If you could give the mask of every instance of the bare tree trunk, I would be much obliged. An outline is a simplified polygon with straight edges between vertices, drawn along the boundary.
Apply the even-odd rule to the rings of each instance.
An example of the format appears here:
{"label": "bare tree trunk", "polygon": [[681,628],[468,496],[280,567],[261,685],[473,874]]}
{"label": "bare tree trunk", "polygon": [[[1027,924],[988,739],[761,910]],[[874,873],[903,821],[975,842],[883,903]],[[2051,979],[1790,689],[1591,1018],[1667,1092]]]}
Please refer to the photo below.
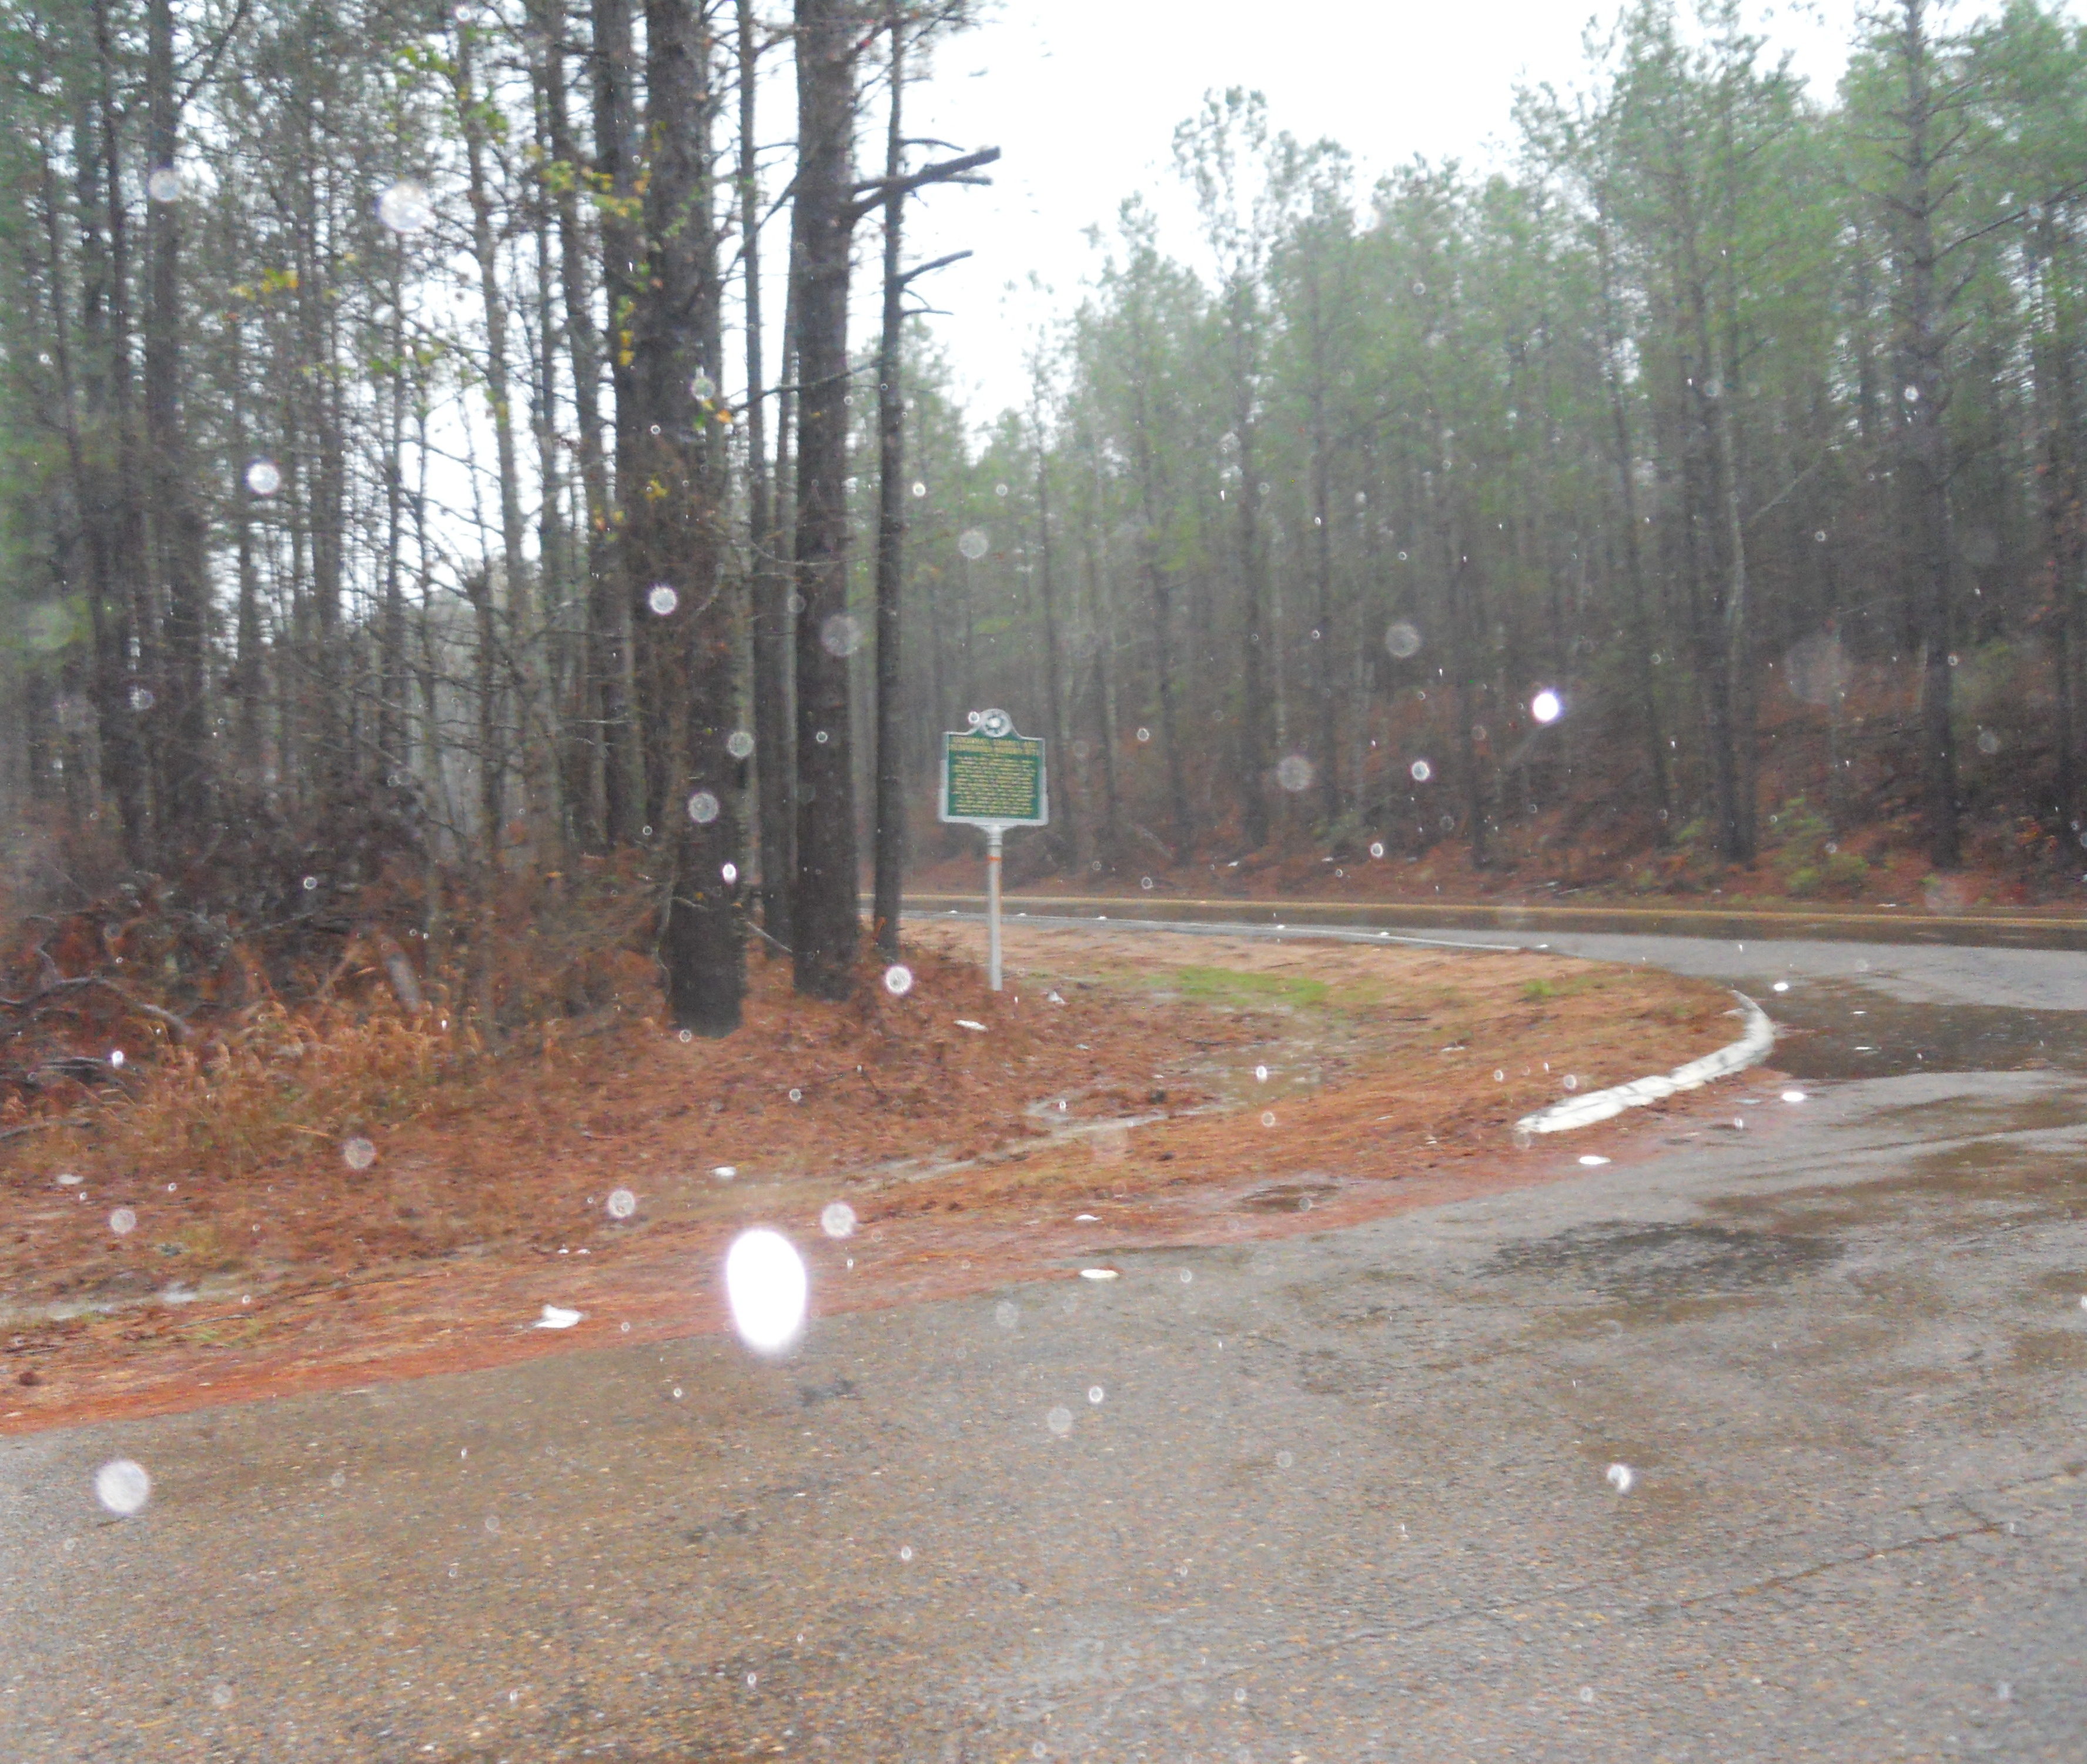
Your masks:
{"label": "bare tree trunk", "polygon": [[233,516],[237,562],[237,593],[235,631],[236,646],[233,676],[237,764],[249,789],[258,785],[262,775],[262,701],[263,684],[258,574],[254,546],[252,495],[246,481],[247,453],[244,402],[245,373],[245,328],[237,318],[228,327],[230,344],[229,400]]}
{"label": "bare tree trunk", "polygon": [[[402,578],[404,510],[403,469],[406,410],[403,272],[395,259],[391,283],[391,366],[382,465],[386,519],[380,635],[380,699],[378,744],[388,772],[410,768],[406,615]],[[242,482],[234,490],[240,501],[240,536],[242,551],[242,631],[245,609],[245,579],[250,570],[248,529]]]}
{"label": "bare tree trunk", "polygon": [[1179,692],[1172,616],[1172,583],[1159,553],[1160,499],[1158,493],[1157,470],[1150,436],[1151,414],[1145,367],[1150,358],[1142,327],[1137,338],[1141,356],[1132,387],[1133,402],[1133,459],[1142,510],[1137,539],[1139,560],[1153,626],[1161,739],[1165,750],[1174,858],[1182,862],[1194,848],[1195,828],[1186,779],[1179,725]]}
{"label": "bare tree trunk", "polygon": [[1606,213],[1597,217],[1596,234],[1602,284],[1603,378],[1607,395],[1624,531],[1623,548],[1626,594],[1626,634],[1639,724],[1657,811],[1655,843],[1666,847],[1671,838],[1672,792],[1669,761],[1653,673],[1650,615],[1645,583],[1634,468],[1635,457],[1624,387],[1617,364],[1622,341],[1617,319],[1612,245]]}
{"label": "bare tree trunk", "polygon": [[134,865],[148,863],[155,848],[152,766],[146,735],[156,652],[147,592],[144,549],[137,520],[135,447],[131,432],[127,265],[117,136],[112,113],[111,59],[105,8],[94,10],[100,63],[95,105],[83,109],[75,133],[75,186],[82,239],[83,425],[87,439],[87,481],[81,506],[98,588],[91,605],[96,642],[97,714],[105,793],[119,805],[126,855]]}
{"label": "bare tree trunk", "polygon": [[613,498],[608,496],[604,472],[602,522],[594,528],[602,550],[595,559],[595,633],[602,648],[605,815],[611,843],[634,841],[649,813],[646,734],[636,711],[637,638],[648,614],[644,598],[648,587],[623,554],[623,527],[642,482],[634,455],[639,432],[631,331],[641,249],[634,96],[638,80],[629,0],[591,0],[595,151],[597,173],[607,185],[609,200],[601,205],[599,225],[608,313],[607,354],[614,399],[616,454]]}
{"label": "bare tree trunk", "polygon": [[[164,589],[165,658],[164,716],[167,731],[162,767],[167,792],[162,810],[167,833],[190,844],[199,837],[205,825],[209,787],[209,710],[205,658],[207,614],[203,523],[193,498],[181,410],[180,204],[177,191],[148,203],[147,245],[150,267],[145,335],[144,412],[155,572]],[[147,23],[147,161],[149,174],[173,173],[179,127],[171,0],[150,0]]]}
{"label": "bare tree trunk", "polygon": [[[770,954],[791,947],[789,908],[793,869],[794,777],[789,711],[790,639],[789,589],[775,481],[768,460],[760,247],[760,195],[756,156],[758,47],[752,0],[737,0],[740,146],[738,173],[744,286],[748,481],[755,768],[758,797],[762,922]],[[788,429],[787,416],[779,411],[779,475]],[[787,323],[783,379],[788,378]]]}
{"label": "bare tree trunk", "polygon": [[636,369],[648,438],[640,446],[647,485],[661,490],[631,510],[634,541],[647,580],[670,585],[680,597],[675,611],[655,619],[660,717],[670,747],[655,758],[672,785],[661,811],[675,830],[676,874],[660,942],[670,1016],[675,1027],[711,1036],[727,1035],[740,1025],[745,987],[744,951],[737,903],[742,811],[736,760],[728,745],[736,722],[736,638],[733,601],[725,594],[722,565],[726,412],[720,394],[722,305],[712,136],[716,102],[707,0],[647,0],[647,116],[652,151],[646,190],[647,277],[635,317]]}
{"label": "bare tree trunk", "polygon": [[801,410],[797,468],[796,557],[800,604],[796,629],[796,743],[799,772],[795,886],[792,914],[796,989],[809,996],[838,1000],[849,996],[859,940],[857,836],[847,658],[827,649],[822,635],[845,614],[847,569],[847,331],[857,9],[847,0],[796,0],[800,164],[794,214],[792,273]]}
{"label": "bare tree trunk", "polygon": [[1946,146],[1940,138],[1926,0],[1900,0],[1894,45],[1902,92],[1896,119],[1903,132],[1893,151],[1901,178],[1892,204],[1898,234],[1899,348],[1906,379],[1897,433],[1909,505],[1907,577],[1914,603],[1911,619],[1923,651],[1922,748],[1924,809],[1929,861],[1939,870],[1953,869],[1961,862],[1953,716],[1953,541],[1948,443],[1941,423],[1947,396],[1944,364],[1948,334],[1938,283],[1940,256],[1933,223],[1948,189],[1936,176]]}
{"label": "bare tree trunk", "polygon": [[2046,630],[2054,677],[2054,825],[2068,832],[2079,802],[2074,650],[2074,617],[2087,538],[2081,527],[2081,469],[2077,451],[2079,417],[2074,316],[2058,217],[2047,211],[2032,237],[2032,272],[2040,267],[2045,314],[2034,353],[2037,412],[2042,432],[2042,506],[2048,605]]}
{"label": "bare tree trunk", "polygon": [[889,962],[898,959],[906,828],[901,722],[901,643],[905,536],[904,498],[905,421],[902,378],[904,280],[900,269],[905,191],[898,182],[903,169],[903,105],[905,80],[905,23],[895,6],[886,20],[890,39],[886,178],[881,330],[878,359],[879,489],[876,577],[875,800],[873,837],[873,933],[879,954]]}
{"label": "bare tree trunk", "polygon": [[[1263,619],[1265,558],[1258,520],[1258,487],[1254,448],[1251,385],[1244,363],[1239,366],[1234,421],[1240,476],[1237,485],[1236,540],[1244,620],[1243,698],[1240,729],[1240,779],[1243,840],[1250,851],[1265,845],[1270,835],[1265,775],[1268,768],[1266,739],[1269,711],[1269,665]],[[1236,331],[1248,321],[1235,318]]]}
{"label": "bare tree trunk", "polygon": [[1332,440],[1325,404],[1331,367],[1325,358],[1328,316],[1324,310],[1317,248],[1306,252],[1305,277],[1311,376],[1308,395],[1311,449],[1310,489],[1314,528],[1312,557],[1317,600],[1312,687],[1317,700],[1318,782],[1321,814],[1329,829],[1340,820],[1343,808],[1339,758],[1332,506]]}
{"label": "bare tree trunk", "polygon": [[[1056,814],[1062,826],[1075,821],[1066,735],[1067,720],[1061,662],[1061,651],[1053,564],[1049,463],[1044,421],[1041,374],[1033,389],[1032,427],[1035,446],[1038,512],[1038,579],[1044,635],[1048,732],[1052,765],[1056,767],[1061,783]],[[1061,835],[1061,852],[1071,851],[1071,844]]]}
{"label": "bare tree trunk", "polygon": [[489,143],[474,74],[475,26],[459,23],[456,35],[455,92],[465,148],[472,246],[486,325],[486,387],[495,438],[506,612],[509,673],[514,700],[514,725],[521,751],[525,818],[540,853],[547,842],[551,806],[545,743],[541,737],[539,616],[523,552],[525,528],[514,425],[509,355],[507,305],[500,284],[498,253],[487,165]]}

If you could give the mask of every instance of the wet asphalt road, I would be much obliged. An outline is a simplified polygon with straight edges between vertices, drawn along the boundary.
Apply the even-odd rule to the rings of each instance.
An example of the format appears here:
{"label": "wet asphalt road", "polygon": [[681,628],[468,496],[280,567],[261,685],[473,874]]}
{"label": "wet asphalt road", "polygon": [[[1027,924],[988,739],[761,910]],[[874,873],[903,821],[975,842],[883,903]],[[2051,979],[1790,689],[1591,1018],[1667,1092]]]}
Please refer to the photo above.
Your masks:
{"label": "wet asphalt road", "polygon": [[[1049,1281],[962,1301],[814,1321],[792,1357],[766,1363],[719,1339],[570,1356],[497,1371],[38,1436],[0,1445],[0,1760],[1108,1759],[2087,1759],[2087,955],[2000,950],[1574,937],[1549,943],[1729,978],[1798,1028],[1777,1061],[1807,1076],[1803,1104],[1743,1078],[1724,1087],[1744,1128],[1702,1132],[1577,1180],[1317,1237],[1116,1258],[1117,1282]],[[143,1514],[117,1521],[94,1504],[93,1468],[117,1454],[143,1463],[155,1484]],[[848,1275],[820,1249],[813,1291]],[[1527,1155],[1573,1160],[1572,1138]]]}

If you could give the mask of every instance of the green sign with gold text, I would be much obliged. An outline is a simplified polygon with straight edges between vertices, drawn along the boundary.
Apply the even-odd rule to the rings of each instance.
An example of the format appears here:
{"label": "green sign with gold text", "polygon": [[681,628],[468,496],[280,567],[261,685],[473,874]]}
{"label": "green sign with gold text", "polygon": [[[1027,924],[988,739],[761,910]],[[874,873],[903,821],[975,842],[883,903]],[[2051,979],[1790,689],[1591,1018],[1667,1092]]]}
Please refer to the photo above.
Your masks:
{"label": "green sign with gold text", "polygon": [[998,717],[1004,733],[987,733],[984,720],[979,730],[945,733],[943,777],[938,818],[944,822],[1010,826],[1047,824],[1048,819],[1044,740],[1017,735],[1003,712]]}

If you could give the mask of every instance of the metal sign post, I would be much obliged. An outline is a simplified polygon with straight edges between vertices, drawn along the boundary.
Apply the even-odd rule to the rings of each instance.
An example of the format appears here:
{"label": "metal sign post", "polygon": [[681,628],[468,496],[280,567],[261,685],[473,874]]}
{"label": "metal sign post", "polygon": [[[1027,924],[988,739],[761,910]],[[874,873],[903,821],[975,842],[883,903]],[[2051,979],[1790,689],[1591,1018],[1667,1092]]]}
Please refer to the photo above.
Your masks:
{"label": "metal sign post", "polygon": [[942,822],[979,826],[987,835],[989,984],[994,992],[1002,989],[1001,935],[1001,887],[1004,832],[1009,827],[1048,824],[1044,741],[1018,735],[1008,713],[995,709],[971,714],[971,730],[944,734],[943,772],[938,817]]}
{"label": "metal sign post", "polygon": [[994,822],[985,826],[988,841],[988,963],[990,989],[998,993],[1002,988],[1001,932],[1001,894],[1004,826]]}

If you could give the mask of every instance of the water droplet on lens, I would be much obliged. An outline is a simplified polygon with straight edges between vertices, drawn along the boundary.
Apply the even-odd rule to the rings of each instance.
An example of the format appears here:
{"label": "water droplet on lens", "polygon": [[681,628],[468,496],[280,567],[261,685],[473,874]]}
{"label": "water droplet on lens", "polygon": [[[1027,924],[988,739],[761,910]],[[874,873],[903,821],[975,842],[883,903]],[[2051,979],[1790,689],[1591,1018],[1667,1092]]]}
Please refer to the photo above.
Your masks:
{"label": "water droplet on lens", "polygon": [[1142,744],[1150,742],[1151,737],[1149,728],[1141,727],[1136,731],[1136,739]]}
{"label": "water droplet on lens", "polygon": [[105,1462],[96,1471],[93,1484],[96,1497],[106,1510],[122,1517],[133,1516],[143,1510],[151,1497],[151,1479],[141,1465],[125,1458]]}
{"label": "water droplet on lens", "polygon": [[797,1335],[804,1322],[808,1292],[806,1270],[796,1249],[780,1233],[764,1228],[746,1232],[734,1241],[726,1258],[725,1276],[728,1297],[736,1327],[748,1345],[764,1352],[783,1348]]}
{"label": "water droplet on lens", "polygon": [[154,169],[147,178],[147,193],[152,201],[163,204],[173,203],[179,199],[182,193],[182,182],[179,173],[170,166]]}
{"label": "water droplet on lens", "polygon": [[699,790],[691,794],[687,801],[687,811],[692,822],[698,825],[708,825],[718,820],[720,811],[720,804],[716,796],[707,790]]}
{"label": "water droplet on lens", "polygon": [[1530,702],[1530,715],[1539,724],[1547,725],[1556,721],[1563,715],[1564,703],[1556,692],[1546,688],[1536,694]]}
{"label": "water droplet on lens", "polygon": [[822,1210],[820,1221],[822,1232],[830,1239],[844,1239],[853,1234],[857,1221],[853,1208],[844,1202],[835,1201],[826,1205]]}
{"label": "water droplet on lens", "polygon": [[913,987],[915,977],[910,968],[903,964],[893,964],[884,972],[883,983],[887,991],[894,996],[905,996]]}
{"label": "water droplet on lens", "polygon": [[436,215],[425,187],[411,180],[402,180],[388,187],[378,198],[378,210],[380,222],[391,230],[403,234],[420,232],[432,224]]}
{"label": "water droplet on lens", "polygon": [[649,590],[647,596],[647,604],[654,615],[663,617],[671,615],[678,606],[679,596],[676,590],[666,583],[655,583]]}
{"label": "water droplet on lens", "polygon": [[839,659],[852,656],[862,645],[864,633],[862,621],[851,613],[843,612],[830,615],[822,624],[821,629],[821,646],[830,654]]}
{"label": "water droplet on lens", "polygon": [[1424,758],[1414,761],[1409,769],[1411,776],[1417,783],[1425,783],[1430,781],[1432,776],[1432,764]]}
{"label": "water droplet on lens", "polygon": [[745,730],[735,730],[729,734],[725,743],[728,753],[736,758],[745,758],[753,752],[755,744],[753,736]]}
{"label": "water droplet on lens", "polygon": [[990,539],[982,529],[973,528],[966,530],[958,538],[958,547],[962,555],[968,560],[975,562],[983,558],[990,549]]}
{"label": "water droplet on lens", "polygon": [[1099,1405],[1103,1402],[1105,1395],[1103,1387],[1097,1385],[1090,1387],[1087,1392],[1087,1398],[1090,1404]]}
{"label": "water droplet on lens", "polygon": [[1635,1471],[1627,1464],[1617,1463],[1609,1466],[1605,1474],[1605,1480],[1619,1493],[1629,1492],[1635,1484],[1637,1479]]}
{"label": "water droplet on lens", "polygon": [[620,1220],[630,1219],[635,1212],[638,1202],[636,1195],[630,1189],[619,1187],[611,1191],[607,1198],[605,1208],[611,1217]]}
{"label": "water droplet on lens", "polygon": [[739,878],[738,868],[735,864],[728,862],[721,866],[721,878],[728,885],[736,884]]}
{"label": "water droplet on lens", "polygon": [[271,460],[258,459],[250,462],[245,470],[244,480],[249,492],[258,497],[273,497],[280,488],[281,475],[280,469]]}
{"label": "water droplet on lens", "polygon": [[1286,791],[1294,794],[1300,792],[1309,788],[1315,775],[1315,769],[1310,761],[1302,755],[1291,754],[1279,762],[1276,769],[1278,784]]}
{"label": "water droplet on lens", "polygon": [[111,1232],[119,1236],[127,1235],[136,1228],[137,1216],[134,1210],[127,1207],[117,1207],[109,1215],[108,1225]]}
{"label": "water droplet on lens", "polygon": [[365,1137],[356,1136],[344,1142],[342,1147],[343,1160],[350,1169],[359,1172],[368,1169],[376,1160],[377,1151],[373,1143]]}
{"label": "water droplet on lens", "polygon": [[1385,639],[1386,648],[1392,656],[1399,659],[1407,659],[1416,654],[1422,646],[1422,637],[1417,628],[1409,621],[1402,620],[1393,622],[1387,629]]}
{"label": "water droplet on lens", "polygon": [[1054,1435],[1062,1437],[1068,1434],[1072,1425],[1073,1417],[1069,1408],[1058,1405],[1049,1409],[1045,1418],[1047,1426]]}
{"label": "water droplet on lens", "polygon": [[1293,1467],[1295,1460],[1293,1453],[1287,1450],[1278,1452],[1275,1461],[1278,1468],[1287,1469]]}

